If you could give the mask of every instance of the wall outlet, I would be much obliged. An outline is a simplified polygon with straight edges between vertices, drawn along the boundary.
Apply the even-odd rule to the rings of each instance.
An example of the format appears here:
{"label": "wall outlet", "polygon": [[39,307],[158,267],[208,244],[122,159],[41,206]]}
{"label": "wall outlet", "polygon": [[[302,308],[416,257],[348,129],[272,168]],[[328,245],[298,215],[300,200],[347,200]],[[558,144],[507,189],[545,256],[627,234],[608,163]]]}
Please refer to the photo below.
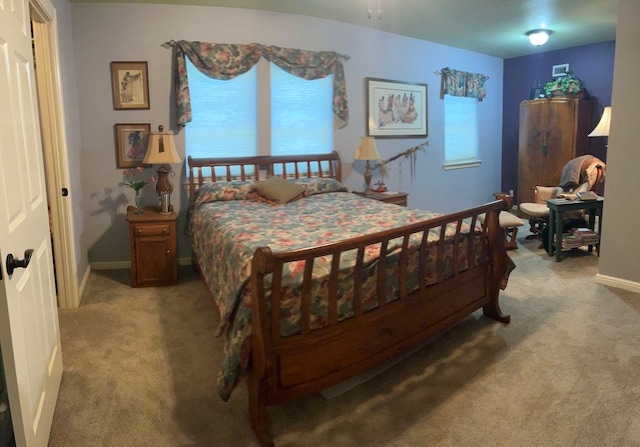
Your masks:
{"label": "wall outlet", "polygon": [[512,190],[509,190],[509,196],[512,197],[514,196],[514,190],[510,189]]}

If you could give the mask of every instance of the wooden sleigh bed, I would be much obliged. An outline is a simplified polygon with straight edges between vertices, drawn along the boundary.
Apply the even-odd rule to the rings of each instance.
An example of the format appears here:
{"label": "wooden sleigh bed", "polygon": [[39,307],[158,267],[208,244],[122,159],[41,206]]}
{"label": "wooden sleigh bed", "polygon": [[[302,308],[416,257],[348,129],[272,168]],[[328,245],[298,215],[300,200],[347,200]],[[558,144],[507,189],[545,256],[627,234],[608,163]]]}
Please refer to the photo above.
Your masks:
{"label": "wooden sleigh bed", "polygon": [[[219,394],[226,400],[240,379],[248,382],[250,419],[259,442],[264,446],[273,445],[265,407],[322,390],[369,370],[454,326],[461,319],[481,308],[485,316],[507,324],[511,318],[501,312],[498,300],[499,290],[504,288],[513,265],[507,254],[498,216],[508,203],[500,200],[443,216],[359,197],[347,191],[341,183],[340,158],[335,153],[315,156],[254,157],[222,159],[189,159],[191,203],[187,227],[200,271],[222,316],[219,334],[227,337],[224,369],[219,376]],[[268,177],[283,177],[304,185],[306,190],[297,201],[275,206],[255,198],[254,183],[264,179]],[[344,231],[332,231],[323,213],[345,219],[340,207],[349,209],[355,220],[366,218],[380,224],[358,234],[357,225],[341,221],[334,225]],[[271,228],[279,225],[284,216],[301,214],[282,228],[294,226],[290,238]],[[273,233],[273,243],[261,240],[267,226]],[[316,233],[315,242],[300,246],[302,240]],[[318,208],[318,217],[309,211]],[[228,229],[240,225],[235,233]]]}

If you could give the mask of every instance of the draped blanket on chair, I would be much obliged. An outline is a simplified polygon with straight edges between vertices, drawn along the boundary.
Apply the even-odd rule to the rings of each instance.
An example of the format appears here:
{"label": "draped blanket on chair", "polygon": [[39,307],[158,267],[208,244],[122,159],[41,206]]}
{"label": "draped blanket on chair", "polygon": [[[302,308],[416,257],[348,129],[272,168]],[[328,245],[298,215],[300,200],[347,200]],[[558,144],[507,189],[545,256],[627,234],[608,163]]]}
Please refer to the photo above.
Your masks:
{"label": "draped blanket on chair", "polygon": [[584,183],[589,183],[589,189],[591,189],[596,181],[597,177],[596,169],[598,165],[602,170],[602,176],[604,176],[605,163],[596,157],[591,155],[583,155],[573,159],[566,163],[562,170],[560,182],[560,186],[563,191],[570,191],[574,190],[580,185]]}

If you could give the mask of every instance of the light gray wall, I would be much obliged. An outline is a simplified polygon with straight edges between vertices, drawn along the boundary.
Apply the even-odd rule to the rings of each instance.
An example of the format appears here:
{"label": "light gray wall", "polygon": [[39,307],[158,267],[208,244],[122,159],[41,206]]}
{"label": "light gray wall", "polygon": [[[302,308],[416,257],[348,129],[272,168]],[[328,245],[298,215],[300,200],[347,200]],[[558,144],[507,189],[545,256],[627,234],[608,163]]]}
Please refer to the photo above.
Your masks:
{"label": "light gray wall", "polygon": [[[82,147],[80,161],[83,173],[84,215],[90,263],[129,261],[128,229],[125,220],[126,207],[133,202],[133,191],[118,186],[122,179],[121,169],[116,169],[113,124],[118,123],[150,123],[153,129],[161,124],[174,130],[172,112],[172,52],[160,45],[170,40],[192,40],[222,43],[258,43],[312,50],[331,50],[350,55],[351,59],[344,63],[351,120],[347,127],[335,132],[335,148],[340,154],[344,164],[343,180],[350,189],[363,190],[363,166],[358,162],[352,167],[354,152],[365,129],[365,77],[428,83],[429,148],[418,156],[416,175],[412,180],[408,161],[392,163],[387,184],[390,189],[409,192],[409,206],[440,212],[449,212],[493,200],[492,193],[499,190],[501,171],[502,77],[503,63],[500,59],[352,25],[303,16],[244,9],[150,4],[101,4],[75,3],[71,5]],[[480,153],[482,166],[470,169],[444,171],[443,101],[439,99],[440,77],[434,74],[445,66],[489,75],[486,101],[479,103]],[[110,61],[148,61],[151,110],[131,111],[113,111],[109,65]],[[384,160],[425,140],[418,139],[379,139],[376,144]],[[187,200],[186,193],[174,190],[171,201],[180,211],[179,257],[190,257],[188,241],[182,234]],[[179,153],[184,155],[184,130],[175,137]],[[145,200],[152,204],[156,198],[153,187],[145,188]],[[185,178],[183,170],[180,175],[180,182]]]}
{"label": "light gray wall", "polygon": [[638,106],[640,102],[640,91],[637,86],[640,69],[640,53],[637,46],[640,41],[640,3],[636,0],[619,0],[613,85],[611,133],[608,141],[606,187],[606,196],[604,212],[602,242],[602,251],[600,259],[599,282],[626,288],[640,292],[640,236],[638,232],[638,222],[640,222],[640,210],[639,201],[634,194],[640,190],[640,157],[638,115]]}
{"label": "light gray wall", "polygon": [[75,248],[77,283],[80,284],[89,266],[88,255],[88,247],[86,243],[83,206],[84,197],[83,193],[80,156],[81,152],[80,131],[75,70],[74,45],[73,41],[71,19],[71,8],[68,0],[52,0],[56,13],[57,30],[60,64],[60,78],[62,94],[62,105],[64,109],[64,131],[67,145],[66,149],[67,153],[69,184],[68,183],[69,194],[67,198],[71,203]]}

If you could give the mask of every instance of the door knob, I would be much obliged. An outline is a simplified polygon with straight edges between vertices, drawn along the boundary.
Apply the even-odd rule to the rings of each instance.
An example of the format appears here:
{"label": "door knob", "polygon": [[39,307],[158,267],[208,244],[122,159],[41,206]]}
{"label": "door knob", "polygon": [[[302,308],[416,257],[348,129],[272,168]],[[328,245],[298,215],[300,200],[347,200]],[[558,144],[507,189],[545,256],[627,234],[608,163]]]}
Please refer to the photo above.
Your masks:
{"label": "door knob", "polygon": [[14,258],[13,254],[8,254],[6,260],[6,269],[8,275],[12,275],[14,270],[17,268],[26,268],[28,265],[34,251],[33,249],[26,249],[24,255],[24,259],[18,259]]}

